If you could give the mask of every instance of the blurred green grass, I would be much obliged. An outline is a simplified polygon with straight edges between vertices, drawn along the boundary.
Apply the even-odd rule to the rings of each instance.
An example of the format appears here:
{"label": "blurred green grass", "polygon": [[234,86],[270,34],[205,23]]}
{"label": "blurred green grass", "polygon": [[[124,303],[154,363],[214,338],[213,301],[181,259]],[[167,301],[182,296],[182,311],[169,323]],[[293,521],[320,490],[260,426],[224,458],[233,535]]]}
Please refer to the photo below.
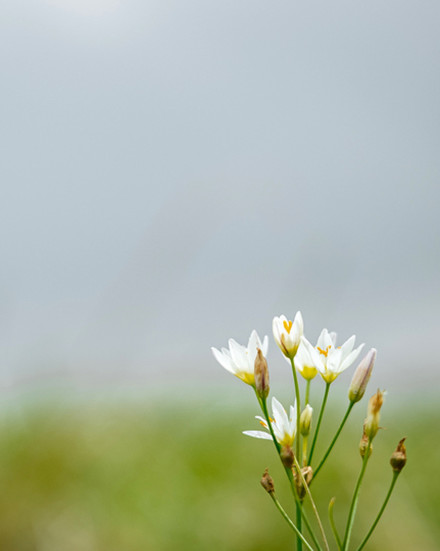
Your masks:
{"label": "blurred green grass", "polygon": [[[164,398],[148,405],[126,401],[66,401],[49,399],[12,408],[3,407],[0,425],[0,550],[5,551],[44,551],[233,550],[250,551],[295,549],[294,537],[258,483],[264,468],[269,466],[280,500],[291,513],[293,508],[282,470],[269,442],[259,441],[242,436],[241,430],[253,428],[253,412],[245,408],[225,409],[217,396],[213,399],[171,406]],[[440,530],[438,520],[440,485],[436,472],[440,459],[437,441],[438,417],[436,404],[425,404],[414,413],[409,407],[384,411],[383,420],[387,429],[379,432],[361,496],[353,537],[354,544],[365,534],[385,495],[391,476],[389,457],[401,436],[407,436],[408,461],[382,520],[366,550],[433,550],[439,548]],[[327,526],[326,510],[330,497],[336,496],[335,519],[341,530],[360,463],[357,449],[365,403],[353,415],[330,460],[312,489]],[[322,429],[323,443],[316,453],[319,458],[343,412],[342,407],[329,412]]]}

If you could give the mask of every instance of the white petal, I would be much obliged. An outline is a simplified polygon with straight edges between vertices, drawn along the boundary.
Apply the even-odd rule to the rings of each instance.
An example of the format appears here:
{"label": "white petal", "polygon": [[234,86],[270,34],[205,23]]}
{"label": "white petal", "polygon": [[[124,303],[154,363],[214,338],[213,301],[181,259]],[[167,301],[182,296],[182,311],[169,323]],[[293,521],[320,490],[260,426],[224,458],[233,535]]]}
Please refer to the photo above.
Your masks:
{"label": "white petal", "polygon": [[258,348],[262,349],[262,345],[257,332],[253,330],[249,339],[247,351],[248,353],[248,361],[249,367],[248,369],[253,371]]}
{"label": "white petal", "polygon": [[290,406],[290,429],[289,433],[292,435],[296,434],[297,422],[296,401],[294,406]]}
{"label": "white petal", "polygon": [[325,363],[321,358],[321,354],[317,350],[305,337],[301,337],[301,341],[305,346],[313,365],[322,373],[325,373]]}
{"label": "white petal", "polygon": [[248,366],[246,350],[243,346],[237,343],[233,338],[228,341],[231,357],[233,362],[238,370],[239,371],[247,371],[247,366]]}
{"label": "white petal", "polygon": [[300,311],[298,311],[295,316],[293,324],[297,338],[298,338],[303,334],[304,326],[302,315]]}
{"label": "white petal", "polygon": [[339,373],[342,359],[342,350],[337,348],[331,348],[328,353],[326,365],[329,372],[334,373]]}
{"label": "white petal", "polygon": [[322,349],[325,349],[327,345],[327,337],[328,333],[327,329],[324,328],[321,332],[318,338],[316,346]]}
{"label": "white petal", "polygon": [[272,399],[272,408],[273,416],[275,421],[275,425],[281,432],[285,428],[287,428],[289,423],[286,411],[280,402],[274,397]]}
{"label": "white petal", "polygon": [[268,433],[267,433],[260,431],[243,431],[243,434],[256,438],[270,440],[272,440],[272,436]]}
{"label": "white petal", "polygon": [[217,348],[212,347],[211,349],[215,358],[225,369],[234,374],[236,373],[230,357],[216,349]]}
{"label": "white petal", "polygon": [[268,348],[269,343],[268,336],[266,335],[263,340],[262,347],[261,349],[264,356],[267,356]]}
{"label": "white petal", "polygon": [[280,344],[281,337],[280,337],[279,318],[275,317],[274,317],[272,325],[273,334],[274,338],[278,345]]}
{"label": "white petal", "polygon": [[353,335],[340,347],[342,351],[342,358],[346,358],[348,355],[353,349],[355,341],[355,335]]}
{"label": "white petal", "polygon": [[346,369],[356,360],[365,344],[363,342],[358,348],[354,350],[343,360],[341,365],[340,372],[344,371]]}
{"label": "white petal", "polygon": [[323,336],[324,344],[323,348],[324,350],[331,347],[334,348],[335,346],[335,341],[333,338],[335,335],[335,333],[329,333],[327,329],[326,328],[323,332]]}

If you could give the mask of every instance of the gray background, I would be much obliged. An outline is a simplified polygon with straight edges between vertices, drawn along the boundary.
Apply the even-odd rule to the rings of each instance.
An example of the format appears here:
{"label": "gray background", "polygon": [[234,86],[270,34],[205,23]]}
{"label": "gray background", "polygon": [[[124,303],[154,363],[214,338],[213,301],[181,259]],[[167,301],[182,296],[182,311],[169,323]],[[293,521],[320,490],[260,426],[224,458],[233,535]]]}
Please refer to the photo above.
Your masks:
{"label": "gray background", "polygon": [[[187,390],[197,384],[222,385],[228,376],[211,356],[209,346],[223,346],[231,336],[244,343],[253,329],[270,334],[272,316],[284,313],[291,318],[301,308],[308,336],[313,342],[324,325],[344,339],[355,333],[360,341],[378,348],[379,381],[412,388],[438,385],[439,283],[439,140],[440,134],[439,3],[435,1],[297,1],[68,0],[8,0],[0,6],[1,103],[0,302],[0,369],[4,389],[54,379],[91,384],[134,384],[153,389],[171,380]],[[285,369],[272,340],[269,358]]]}

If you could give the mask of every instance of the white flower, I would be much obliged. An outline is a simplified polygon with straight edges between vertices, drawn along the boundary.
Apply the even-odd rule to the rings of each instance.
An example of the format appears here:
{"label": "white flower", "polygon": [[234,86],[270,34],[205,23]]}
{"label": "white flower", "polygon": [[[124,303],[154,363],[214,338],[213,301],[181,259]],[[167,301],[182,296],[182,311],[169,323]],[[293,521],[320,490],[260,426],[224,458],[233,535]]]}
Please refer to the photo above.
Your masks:
{"label": "white flower", "polygon": [[305,379],[310,381],[316,376],[318,372],[316,367],[314,358],[311,353],[309,349],[304,342],[306,340],[305,337],[303,342],[302,338],[295,357],[294,362],[295,367],[299,372]]}
{"label": "white flower", "polygon": [[323,329],[318,339],[317,344],[315,348],[305,337],[300,338],[303,343],[315,366],[326,383],[332,383],[337,377],[341,373],[351,365],[357,358],[364,345],[363,343],[357,348],[353,350],[355,339],[354,335],[349,338],[342,346],[336,348],[336,334],[327,332],[327,329]]}
{"label": "white flower", "polygon": [[[282,446],[287,446],[292,447],[296,433],[297,423],[296,409],[295,406],[290,406],[290,413],[289,417],[280,402],[274,397],[272,399],[272,414],[271,425],[277,441]],[[253,437],[269,440],[272,440],[272,435],[268,432],[256,431],[244,431],[243,434]],[[262,426],[268,430],[269,430],[266,420],[259,416],[256,416]]]}
{"label": "white flower", "polygon": [[293,322],[289,320],[283,315],[279,317],[274,317],[273,322],[273,334],[276,342],[285,356],[289,358],[293,358],[297,351],[300,343],[300,339],[303,334],[303,321],[301,313],[298,310]]}
{"label": "white flower", "polygon": [[254,373],[254,366],[258,348],[262,351],[263,356],[267,356],[268,344],[268,338],[266,335],[262,342],[254,329],[250,336],[247,347],[240,345],[233,339],[228,339],[229,349],[223,348],[220,351],[213,347],[211,349],[217,361],[227,370],[239,378],[244,382],[252,386],[255,386]]}

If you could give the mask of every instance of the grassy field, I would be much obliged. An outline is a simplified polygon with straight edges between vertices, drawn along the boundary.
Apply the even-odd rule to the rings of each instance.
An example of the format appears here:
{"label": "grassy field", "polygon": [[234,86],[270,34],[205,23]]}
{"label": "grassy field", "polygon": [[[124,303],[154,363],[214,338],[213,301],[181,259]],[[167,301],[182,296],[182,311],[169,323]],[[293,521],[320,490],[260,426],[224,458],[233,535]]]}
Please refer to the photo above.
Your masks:
{"label": "grassy field", "polygon": [[[291,532],[258,483],[264,468],[269,466],[281,501],[293,513],[291,498],[270,442],[258,441],[241,435],[241,430],[253,428],[252,412],[245,408],[223,412],[218,398],[208,403],[194,403],[171,407],[158,399],[148,406],[127,401],[47,401],[3,408],[0,432],[0,551],[126,551],[225,550],[258,551],[295,549],[295,542]],[[359,505],[359,513],[353,533],[353,543],[359,542],[379,508],[391,477],[389,457],[401,436],[407,436],[408,464],[401,476],[382,521],[366,550],[439,550],[440,528],[438,520],[440,483],[436,471],[440,463],[437,407],[427,405],[410,416],[408,408],[384,412],[385,430],[378,435]],[[358,451],[359,427],[366,405],[350,419],[348,429],[313,490],[327,527],[326,511],[329,498],[336,496],[336,522],[342,531],[348,501],[360,466]],[[325,445],[342,412],[342,407],[326,417],[322,435]]]}

